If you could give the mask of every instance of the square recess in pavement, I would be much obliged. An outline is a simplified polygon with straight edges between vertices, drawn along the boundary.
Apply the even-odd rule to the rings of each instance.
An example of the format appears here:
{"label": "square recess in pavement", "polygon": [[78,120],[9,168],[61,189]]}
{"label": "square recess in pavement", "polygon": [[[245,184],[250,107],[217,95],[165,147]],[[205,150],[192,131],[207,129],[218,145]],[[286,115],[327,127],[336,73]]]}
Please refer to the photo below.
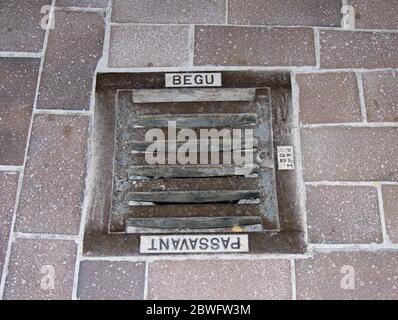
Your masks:
{"label": "square recess in pavement", "polygon": [[[292,128],[296,116],[291,105],[290,73],[247,71],[216,71],[217,85],[166,87],[166,73],[99,74],[97,80],[95,117],[91,138],[91,154],[87,202],[88,217],[85,233],[84,251],[86,255],[139,255],[144,239],[152,236],[184,238],[194,235],[208,239],[215,235],[247,239],[247,248],[236,252],[265,253],[303,253],[306,247],[299,190],[300,176],[289,161],[289,153],[301,154],[294,142],[297,132]],[[185,253],[191,250],[166,252],[171,253]],[[168,250],[168,244],[160,243]],[[141,249],[141,254],[149,252]]]}

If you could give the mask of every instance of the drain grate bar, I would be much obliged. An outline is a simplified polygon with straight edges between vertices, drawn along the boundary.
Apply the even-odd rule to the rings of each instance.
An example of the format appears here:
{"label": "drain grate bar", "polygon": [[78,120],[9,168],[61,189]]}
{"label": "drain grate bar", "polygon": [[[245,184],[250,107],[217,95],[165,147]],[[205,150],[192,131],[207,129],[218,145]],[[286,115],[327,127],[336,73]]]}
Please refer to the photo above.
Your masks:
{"label": "drain grate bar", "polygon": [[[241,163],[239,155],[243,157],[247,156],[249,157],[256,158],[255,150],[241,150],[237,151],[231,151],[231,155],[225,158],[222,152],[208,152],[204,157],[207,159],[207,163],[201,161],[201,156],[204,155],[199,152],[190,152],[191,157],[195,159],[195,162],[199,164],[202,163],[202,165],[211,164],[215,163],[221,165],[233,165],[240,166],[242,162]],[[139,166],[148,165],[148,153],[140,152],[135,153],[130,151],[132,156],[128,168],[132,166]],[[165,152],[158,152],[156,155],[160,158],[165,159],[164,165],[172,165],[168,160],[169,153]],[[176,154],[172,155],[173,159],[176,159]],[[163,166],[163,164],[158,164]]]}
{"label": "drain grate bar", "polygon": [[228,177],[206,177],[197,179],[183,178],[151,179],[138,179],[132,181],[134,187],[131,191],[139,192],[160,191],[199,191],[220,190],[218,191],[227,190],[261,190],[261,177]]}
{"label": "drain grate bar", "polygon": [[262,231],[262,218],[254,216],[241,217],[237,216],[235,217],[206,217],[172,218],[147,218],[143,219],[139,218],[132,218],[128,219],[126,224],[128,233],[147,232],[172,232],[188,230],[195,230],[200,233],[202,230],[227,231],[231,231],[232,228],[235,231]]}
{"label": "drain grate bar", "polygon": [[241,113],[239,114],[188,114],[172,115],[168,114],[158,115],[138,115],[132,122],[133,128],[152,127],[150,128],[168,127],[171,122],[176,122],[176,128],[193,128],[208,127],[212,128],[216,127],[237,126],[252,126],[256,125],[257,119],[257,114],[253,113]]}
{"label": "drain grate bar", "polygon": [[136,205],[137,202],[150,203],[200,203],[231,202],[243,200],[259,200],[261,196],[259,190],[219,190],[215,191],[172,191],[150,192],[132,192],[127,195],[128,203],[130,205]]}
{"label": "drain grate bar", "polygon": [[[208,140],[192,140],[188,141],[158,140],[156,142],[156,152],[165,152],[169,149],[175,150],[179,148],[183,145],[191,150],[195,148],[196,152],[206,152],[229,151],[235,150],[237,151],[248,150],[252,150],[257,149],[258,139],[243,139],[240,141],[224,139],[221,143],[219,141],[215,142]],[[154,144],[154,142],[140,141],[134,141],[130,143],[130,147],[133,153],[136,152],[146,152],[150,146]]]}
{"label": "drain grate bar", "polygon": [[[248,126],[230,126],[226,127],[220,126],[221,127],[207,128],[190,128],[189,133],[195,133],[195,139],[199,141],[200,140],[208,140],[213,138],[212,132],[218,132],[221,138],[228,140],[238,140],[239,142],[239,137],[237,135],[233,135],[234,132],[241,132],[242,134],[241,139],[243,143],[243,137],[246,129],[253,129],[254,132],[256,127]],[[132,124],[131,124],[125,138],[125,143],[143,142],[149,139],[147,135],[148,131],[148,127],[134,128]],[[185,139],[185,137],[182,138],[178,137],[178,133],[181,129],[176,127],[177,136],[174,136],[174,131],[170,133],[168,127],[160,127],[156,128],[161,136],[165,138],[162,139],[166,141],[170,139],[179,142],[183,142]],[[224,128],[229,130],[228,134],[222,131]],[[259,141],[253,135],[254,141]],[[174,117],[178,118],[179,114]],[[131,123],[134,121],[132,119]]]}
{"label": "drain grate bar", "polygon": [[134,166],[129,169],[129,175],[133,177],[138,177],[140,176],[158,179],[163,178],[191,178],[214,177],[237,176],[245,176],[259,173],[259,166],[257,165],[248,166],[228,165],[187,165],[183,167],[179,165],[151,166],[147,164],[143,166]]}
{"label": "drain grate bar", "polygon": [[128,215],[127,218],[161,218],[192,217],[219,217],[242,216],[256,216],[261,217],[261,205],[257,204],[241,204],[237,205],[232,203],[209,203],[205,204],[196,203],[192,204],[167,204],[147,206],[134,206],[134,214]]}
{"label": "drain grate bar", "polygon": [[133,103],[156,103],[179,102],[196,102],[207,101],[205,102],[213,101],[217,102],[228,101],[255,101],[256,92],[255,89],[249,88],[240,88],[206,89],[188,89],[156,89],[144,90],[146,89],[133,90]]}

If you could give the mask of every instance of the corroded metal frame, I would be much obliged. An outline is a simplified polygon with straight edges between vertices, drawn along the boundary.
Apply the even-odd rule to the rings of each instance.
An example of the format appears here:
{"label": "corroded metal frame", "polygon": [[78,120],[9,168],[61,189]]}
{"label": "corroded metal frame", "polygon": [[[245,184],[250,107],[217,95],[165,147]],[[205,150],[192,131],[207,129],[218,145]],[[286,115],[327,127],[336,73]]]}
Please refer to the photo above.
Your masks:
{"label": "corroded metal frame", "polygon": [[[96,89],[96,104],[90,142],[90,167],[86,194],[87,200],[87,219],[84,242],[84,254],[88,256],[132,256],[139,255],[139,234],[110,233],[109,224],[111,206],[113,165],[115,140],[116,120],[115,113],[118,91],[134,89],[163,89],[165,82],[165,73],[110,73],[108,74],[98,74]],[[249,234],[250,254],[273,253],[302,253],[306,251],[306,237],[304,223],[304,212],[301,204],[300,183],[300,175],[295,171],[276,171],[276,183],[278,196],[279,218],[279,229],[274,231],[264,231]],[[271,97],[273,125],[274,159],[277,159],[276,146],[291,145],[295,146],[297,157],[300,146],[295,145],[296,137],[299,131],[294,130],[294,122],[297,115],[293,113],[292,103],[290,73],[286,72],[248,71],[222,71],[223,88],[270,88]]]}

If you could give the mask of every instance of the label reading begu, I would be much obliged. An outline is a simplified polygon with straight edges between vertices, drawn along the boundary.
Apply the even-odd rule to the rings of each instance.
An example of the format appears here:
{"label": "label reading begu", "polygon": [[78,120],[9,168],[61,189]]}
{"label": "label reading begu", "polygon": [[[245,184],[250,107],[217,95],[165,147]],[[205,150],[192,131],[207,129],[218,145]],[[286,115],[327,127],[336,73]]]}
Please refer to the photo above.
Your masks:
{"label": "label reading begu", "polygon": [[174,87],[222,87],[221,77],[221,73],[165,73],[165,88]]}

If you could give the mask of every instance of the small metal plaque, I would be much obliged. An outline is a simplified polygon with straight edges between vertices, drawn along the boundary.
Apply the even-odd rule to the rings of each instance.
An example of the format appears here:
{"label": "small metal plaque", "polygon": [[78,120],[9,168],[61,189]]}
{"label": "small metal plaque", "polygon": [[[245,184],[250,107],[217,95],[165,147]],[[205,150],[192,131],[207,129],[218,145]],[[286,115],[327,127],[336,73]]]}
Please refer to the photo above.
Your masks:
{"label": "small metal plaque", "polygon": [[293,148],[292,146],[278,146],[277,148],[278,162],[278,166],[279,170],[294,170],[295,168]]}
{"label": "small metal plaque", "polygon": [[222,85],[221,77],[221,73],[165,73],[165,87],[221,87]]}
{"label": "small metal plaque", "polygon": [[168,254],[191,253],[222,253],[245,252],[249,252],[248,235],[246,234],[215,234],[213,235],[161,235],[141,236],[140,249],[140,253],[153,254]]}

